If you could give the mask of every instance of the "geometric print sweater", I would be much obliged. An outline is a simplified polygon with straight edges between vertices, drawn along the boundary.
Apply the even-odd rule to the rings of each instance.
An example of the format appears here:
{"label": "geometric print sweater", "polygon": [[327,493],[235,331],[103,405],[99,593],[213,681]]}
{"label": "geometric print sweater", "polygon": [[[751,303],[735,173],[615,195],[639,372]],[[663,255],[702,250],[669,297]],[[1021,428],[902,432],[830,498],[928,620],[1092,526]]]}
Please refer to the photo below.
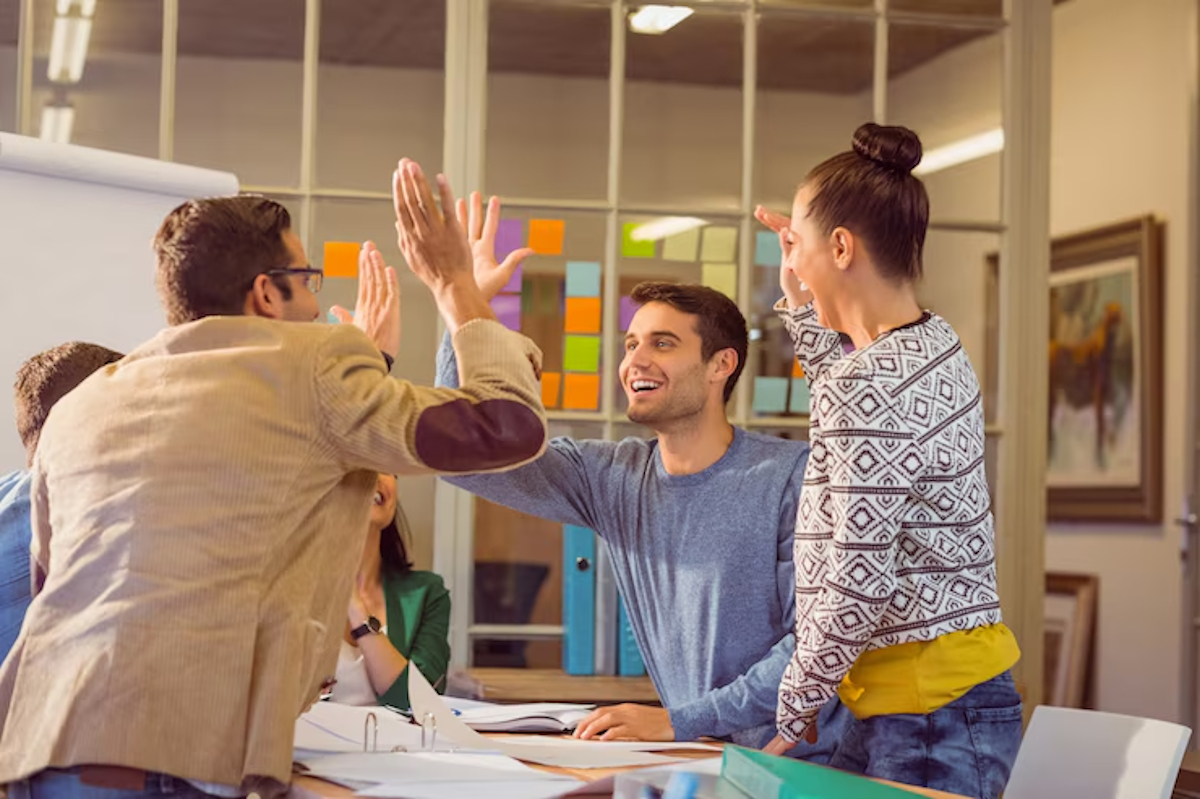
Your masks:
{"label": "geometric print sweater", "polygon": [[984,418],[978,381],[957,334],[943,318],[928,312],[918,321],[886,333],[864,348],[845,354],[838,334],[820,325],[812,305],[790,310],[783,299],[775,306],[791,337],[812,391],[809,433],[811,450],[799,503],[794,548],[796,579],[796,649],[781,681],[776,722],[782,738],[798,742],[862,652],[905,643],[930,641],[949,633],[997,624],[1002,620],[996,582],[993,520],[985,471]]}

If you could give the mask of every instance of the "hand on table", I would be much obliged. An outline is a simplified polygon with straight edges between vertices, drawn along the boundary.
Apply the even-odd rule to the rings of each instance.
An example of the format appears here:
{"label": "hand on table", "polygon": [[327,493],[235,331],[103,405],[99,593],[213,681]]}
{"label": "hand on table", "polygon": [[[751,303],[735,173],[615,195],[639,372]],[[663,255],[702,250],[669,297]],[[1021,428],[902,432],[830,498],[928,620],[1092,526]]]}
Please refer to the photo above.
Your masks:
{"label": "hand on table", "polygon": [[[796,742],[789,741],[781,735],[777,735],[764,747],[763,751],[769,754],[778,755],[783,755],[796,746]],[[808,725],[803,734],[803,739],[810,744],[815,744],[818,739],[818,731],[815,717]]]}
{"label": "hand on table", "polygon": [[598,708],[580,721],[573,734],[573,738],[607,740],[627,739],[646,741],[675,741],[675,736],[668,709],[628,703],[611,706]]}

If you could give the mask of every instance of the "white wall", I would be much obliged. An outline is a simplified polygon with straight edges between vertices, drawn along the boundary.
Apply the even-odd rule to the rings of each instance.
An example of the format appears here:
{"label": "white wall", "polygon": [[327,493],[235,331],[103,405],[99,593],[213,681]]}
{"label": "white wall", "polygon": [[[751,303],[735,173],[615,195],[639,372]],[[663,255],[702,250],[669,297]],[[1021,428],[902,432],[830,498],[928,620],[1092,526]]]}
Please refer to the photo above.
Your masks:
{"label": "white wall", "polygon": [[1181,597],[1180,534],[1168,520],[1177,515],[1185,488],[1187,441],[1185,376],[1194,366],[1194,342],[1187,341],[1187,305],[1190,287],[1188,255],[1188,160],[1189,50],[1193,45],[1188,0],[1072,0],[1056,8],[1054,33],[1053,116],[1051,179],[1051,230],[1054,236],[1152,212],[1166,223],[1164,263],[1164,523],[1160,526],[1112,527],[1054,525],[1047,536],[1047,569],[1096,573],[1100,576],[1098,704],[1102,709],[1172,719],[1179,715]]}
{"label": "white wall", "polygon": [[[1051,232],[1055,237],[1152,212],[1166,223],[1164,314],[1166,389],[1164,393],[1164,517],[1171,519],[1181,505],[1186,464],[1184,376],[1192,365],[1186,322],[1188,291],[1187,206],[1189,0],[1070,0],[1054,9],[1051,168]],[[1100,577],[1095,697],[1098,709],[1170,719],[1179,717],[1181,591],[1178,530],[1168,523],[1153,526],[1051,525],[1046,538],[1046,569],[1096,574]],[[916,127],[929,147],[995,126],[1000,119],[999,38],[990,37],[961,48],[894,83],[889,101],[889,119]],[[931,233],[924,299],[954,322],[978,368],[983,363],[982,256],[991,248],[988,238]],[[935,217],[996,219],[999,211],[999,157],[992,157],[927,178]]]}

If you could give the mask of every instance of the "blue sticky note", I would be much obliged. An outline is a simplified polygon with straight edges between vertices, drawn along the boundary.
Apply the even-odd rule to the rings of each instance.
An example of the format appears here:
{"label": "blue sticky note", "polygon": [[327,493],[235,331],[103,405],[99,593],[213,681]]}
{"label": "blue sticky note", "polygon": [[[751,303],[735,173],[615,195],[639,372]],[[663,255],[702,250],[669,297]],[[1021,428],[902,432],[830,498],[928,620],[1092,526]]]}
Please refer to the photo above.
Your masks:
{"label": "blue sticky note", "polygon": [[769,267],[780,267],[782,260],[782,253],[778,235],[771,231],[760,231],[756,233],[755,265]]}
{"label": "blue sticky note", "polygon": [[577,297],[597,297],[601,295],[600,281],[601,275],[601,264],[594,262],[568,262],[566,266],[566,295]]}
{"label": "blue sticky note", "polygon": [[787,407],[788,378],[780,377],[765,377],[759,376],[754,379],[753,408],[755,413],[770,414],[783,413]]}
{"label": "blue sticky note", "polygon": [[793,378],[791,381],[791,394],[789,406],[789,410],[793,413],[797,413],[806,414],[810,413],[810,393],[809,384],[807,378]]}

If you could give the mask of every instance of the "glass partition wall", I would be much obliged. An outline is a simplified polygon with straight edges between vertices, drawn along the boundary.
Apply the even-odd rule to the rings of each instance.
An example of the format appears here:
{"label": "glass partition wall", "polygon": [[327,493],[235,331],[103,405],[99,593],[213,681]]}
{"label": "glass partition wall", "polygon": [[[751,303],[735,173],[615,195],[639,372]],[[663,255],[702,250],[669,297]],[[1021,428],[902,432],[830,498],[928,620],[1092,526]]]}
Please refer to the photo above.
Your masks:
{"label": "glass partition wall", "polygon": [[[400,155],[447,173],[460,193],[475,188],[504,199],[501,246],[537,250],[495,305],[501,320],[535,339],[545,354],[546,400],[556,434],[610,439],[651,433],[627,421],[616,369],[633,286],[646,278],[705,283],[730,294],[750,321],[752,351],[729,410],[734,423],[789,438],[807,436],[807,389],[771,307],[778,295],[778,244],[751,217],[759,202],[786,213],[797,184],[814,164],[849,146],[852,131],[865,120],[909,125],[922,136],[932,211],[921,300],[955,324],[985,386],[1006,612],[1022,636],[1027,662],[1037,659],[1033,583],[1040,580],[1041,529],[1021,502],[1004,503],[1025,489],[1009,476],[1029,471],[1036,448],[1012,443],[1001,380],[1036,344],[1011,337],[1013,281],[1035,277],[1044,264],[1012,262],[1012,253],[1036,251],[1042,232],[1014,196],[1042,197],[1047,130],[1049,0],[755,0],[676,3],[671,26],[647,27],[640,4],[611,0],[0,0],[0,130],[233,171],[245,189],[276,197],[289,208],[311,258],[330,272],[321,303],[353,303],[356,280],[338,262],[338,243],[374,239],[399,268],[389,195],[390,172]],[[562,661],[562,538],[558,527],[472,498],[430,478],[402,479],[399,493],[416,533],[416,562],[442,572],[454,594],[453,648],[455,663],[556,669]],[[403,348],[393,373],[428,384],[440,333],[435,307],[419,283],[403,270]]]}

